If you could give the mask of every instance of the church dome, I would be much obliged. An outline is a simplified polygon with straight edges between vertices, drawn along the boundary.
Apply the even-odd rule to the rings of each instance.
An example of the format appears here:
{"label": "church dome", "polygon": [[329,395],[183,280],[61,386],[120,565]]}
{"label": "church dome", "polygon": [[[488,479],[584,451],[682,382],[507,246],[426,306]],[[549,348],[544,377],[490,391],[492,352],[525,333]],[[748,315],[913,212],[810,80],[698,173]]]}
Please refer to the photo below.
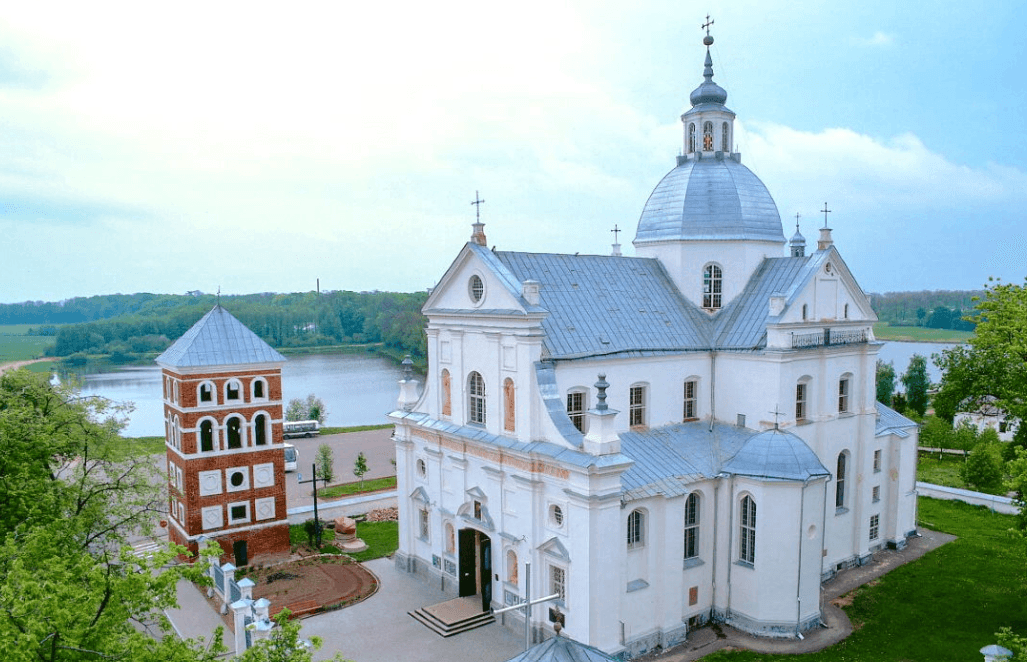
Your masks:
{"label": "church dome", "polygon": [[824,467],[817,456],[802,439],[793,434],[775,428],[758,433],[747,440],[739,452],[724,465],[723,470],[731,474],[771,480],[804,481],[815,476],[829,476],[830,472]]}
{"label": "church dome", "polygon": [[785,242],[781,221],[774,199],[760,179],[731,155],[725,157],[689,159],[667,174],[655,188],[644,206],[638,225],[634,243],[682,240],[747,240]]}

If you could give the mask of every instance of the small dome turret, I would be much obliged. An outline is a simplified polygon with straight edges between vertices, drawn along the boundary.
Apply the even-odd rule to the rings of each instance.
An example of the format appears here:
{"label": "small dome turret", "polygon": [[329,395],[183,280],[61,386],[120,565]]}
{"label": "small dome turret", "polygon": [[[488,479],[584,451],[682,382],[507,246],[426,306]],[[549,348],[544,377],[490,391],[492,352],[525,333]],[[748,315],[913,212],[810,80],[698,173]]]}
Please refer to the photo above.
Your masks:
{"label": "small dome turret", "polygon": [[[707,50],[705,61],[704,74],[704,82],[691,92],[690,97],[690,104],[694,107],[704,104],[712,104],[725,105],[727,98],[727,92],[712,80],[713,76],[712,59],[709,50]],[[707,36],[704,40],[704,44],[708,46],[713,43],[713,37]]]}

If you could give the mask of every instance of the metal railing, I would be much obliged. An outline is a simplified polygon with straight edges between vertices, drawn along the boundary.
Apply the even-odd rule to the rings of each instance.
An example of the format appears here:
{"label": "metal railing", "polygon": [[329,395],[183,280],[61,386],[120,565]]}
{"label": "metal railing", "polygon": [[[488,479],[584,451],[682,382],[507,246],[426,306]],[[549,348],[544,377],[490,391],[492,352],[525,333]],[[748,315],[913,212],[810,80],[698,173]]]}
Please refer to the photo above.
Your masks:
{"label": "metal railing", "polygon": [[869,328],[833,330],[825,328],[821,331],[799,334],[793,333],[791,337],[791,348],[798,349],[825,346],[832,346],[863,343],[869,342]]}

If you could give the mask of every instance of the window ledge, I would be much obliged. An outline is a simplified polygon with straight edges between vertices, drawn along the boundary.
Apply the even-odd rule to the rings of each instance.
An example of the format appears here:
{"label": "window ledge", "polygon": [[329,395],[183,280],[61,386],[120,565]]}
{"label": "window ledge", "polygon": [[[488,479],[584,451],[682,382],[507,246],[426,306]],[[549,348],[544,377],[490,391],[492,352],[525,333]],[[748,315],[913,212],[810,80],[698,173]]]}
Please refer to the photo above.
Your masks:
{"label": "window ledge", "polygon": [[838,412],[838,418],[847,418],[854,417],[855,413],[850,411],[846,411],[844,412]]}
{"label": "window ledge", "polygon": [[683,565],[683,569],[688,569],[704,565],[704,562],[701,558],[696,557],[692,558],[684,559]]}
{"label": "window ledge", "polygon": [[626,592],[630,593],[633,592],[644,589],[649,587],[649,583],[642,579],[637,579],[630,582],[628,582]]}
{"label": "window ledge", "polygon": [[837,507],[836,510],[836,516],[847,514],[849,511],[849,509],[845,507]]}
{"label": "window ledge", "polygon": [[741,567],[754,570],[754,564],[745,561],[739,560],[735,560],[734,564]]}
{"label": "window ledge", "polygon": [[804,419],[798,419],[796,422],[796,426],[801,426],[808,425],[812,423],[813,423],[812,419],[806,418],[802,418]]}

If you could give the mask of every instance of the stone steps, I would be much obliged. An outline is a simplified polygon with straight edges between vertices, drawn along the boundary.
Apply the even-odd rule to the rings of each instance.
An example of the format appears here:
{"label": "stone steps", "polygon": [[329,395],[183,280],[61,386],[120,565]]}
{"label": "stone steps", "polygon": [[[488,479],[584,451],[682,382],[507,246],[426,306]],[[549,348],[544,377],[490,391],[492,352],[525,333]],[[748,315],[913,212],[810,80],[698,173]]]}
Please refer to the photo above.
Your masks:
{"label": "stone steps", "polygon": [[442,637],[448,637],[496,622],[490,612],[481,611],[481,596],[468,596],[428,606],[407,613],[411,616]]}

